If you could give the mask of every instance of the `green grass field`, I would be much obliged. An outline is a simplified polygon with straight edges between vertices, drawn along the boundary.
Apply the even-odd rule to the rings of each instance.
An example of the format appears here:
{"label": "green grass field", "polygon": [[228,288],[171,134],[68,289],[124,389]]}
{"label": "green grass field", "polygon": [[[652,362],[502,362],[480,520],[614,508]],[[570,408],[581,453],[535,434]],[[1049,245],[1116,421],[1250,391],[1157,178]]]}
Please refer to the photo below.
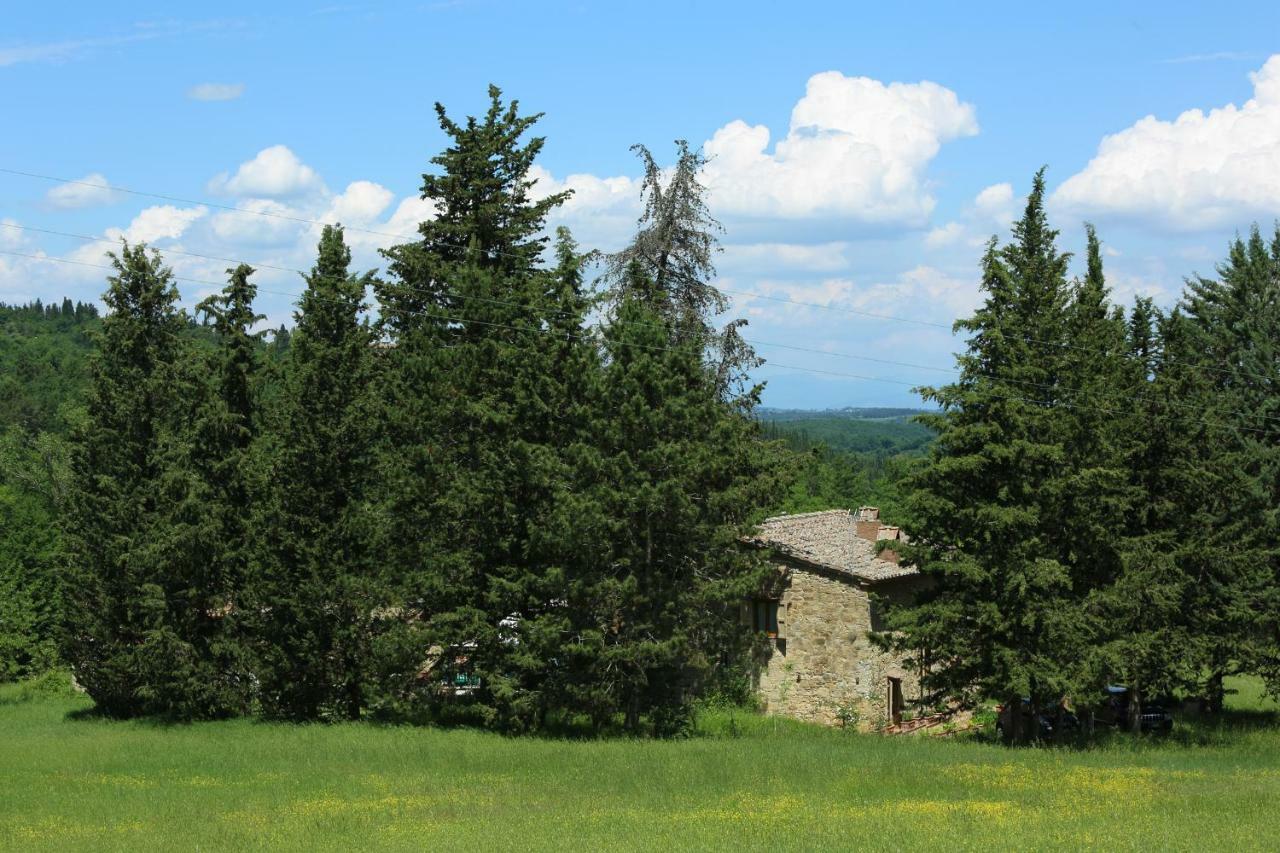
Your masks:
{"label": "green grass field", "polygon": [[36,693],[16,686],[0,688],[0,847],[25,850],[291,849],[726,849],[735,850],[1043,848],[1152,849],[1280,849],[1280,711],[1258,699],[1256,687],[1245,683],[1227,720],[1213,724],[1181,721],[1174,735],[1163,741],[1116,738],[1094,749],[1012,749],[973,740],[858,735],[736,713],[706,714],[699,736],[677,742],[510,739],[468,731],[362,725],[290,726],[238,721],[180,726],[77,718],[85,699]]}

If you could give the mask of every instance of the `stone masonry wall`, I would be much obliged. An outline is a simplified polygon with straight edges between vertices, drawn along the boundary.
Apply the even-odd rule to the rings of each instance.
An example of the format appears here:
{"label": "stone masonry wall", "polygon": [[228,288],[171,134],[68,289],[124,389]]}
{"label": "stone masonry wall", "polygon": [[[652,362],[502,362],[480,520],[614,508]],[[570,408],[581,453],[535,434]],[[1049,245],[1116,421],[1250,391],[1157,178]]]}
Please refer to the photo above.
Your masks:
{"label": "stone masonry wall", "polygon": [[849,707],[857,712],[860,728],[866,729],[887,718],[888,677],[901,678],[903,698],[909,701],[919,696],[917,676],[902,667],[900,659],[873,646],[865,636],[871,628],[871,608],[867,591],[858,584],[792,566],[780,565],[782,588],[779,606],[779,641],[775,641],[759,673],[758,691],[766,712],[831,725],[839,723],[838,710]]}

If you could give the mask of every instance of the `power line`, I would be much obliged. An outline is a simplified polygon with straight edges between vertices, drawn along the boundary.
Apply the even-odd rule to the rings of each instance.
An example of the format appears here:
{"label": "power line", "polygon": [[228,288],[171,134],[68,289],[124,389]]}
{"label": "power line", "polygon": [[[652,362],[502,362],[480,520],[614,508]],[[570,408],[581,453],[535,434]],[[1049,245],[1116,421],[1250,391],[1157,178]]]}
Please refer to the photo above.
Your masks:
{"label": "power line", "polygon": [[[744,341],[754,346],[769,347],[813,354],[834,358],[840,358],[914,369],[961,375],[962,371],[956,368],[920,364],[903,361],[754,339],[743,337]],[[476,295],[451,293],[445,294],[397,283],[391,287],[435,297],[445,295],[447,299],[471,300],[517,308],[526,307],[519,303]],[[247,261],[177,249],[166,249],[165,252],[203,259],[239,264],[246,263],[255,268],[265,268],[288,272],[295,272],[305,277],[309,274],[300,269]],[[0,222],[1,227],[77,239],[93,243],[114,244],[114,240],[86,235],[22,225],[17,223]],[[1027,387],[1062,392],[1078,397],[1086,392],[1079,389],[1064,388],[1059,385],[1002,377],[998,380]],[[1196,404],[1166,401],[1167,405],[1189,409],[1200,409]],[[1262,419],[1280,422],[1280,417],[1259,415]],[[1151,398],[1135,397],[1136,402],[1146,402]],[[280,292],[260,288],[261,292],[279,294]],[[568,317],[570,312],[557,312],[557,316]],[[200,281],[199,283],[218,285],[216,282]],[[991,374],[976,374],[995,379]],[[1248,416],[1238,412],[1229,412],[1234,415]],[[914,388],[919,383],[910,383]],[[638,324],[650,326],[655,324]]]}
{"label": "power line", "polygon": [[[142,191],[115,185],[58,177],[22,170],[0,167],[0,173],[66,184],[91,187],[148,198],[209,207],[225,211],[321,226],[339,224],[294,215],[235,206],[165,194]],[[754,292],[722,288],[716,288],[725,293],[834,312],[851,316],[912,324],[943,329],[954,334],[954,322],[950,324],[808,302]],[[403,240],[420,241],[427,244],[465,251],[467,247],[435,238],[429,239],[418,233],[411,235],[353,226],[342,226],[346,230]],[[1045,340],[1023,336],[1009,336],[1013,340],[1093,353],[1091,348],[1062,341]],[[1233,375],[1230,370],[1183,359],[1169,359],[1170,363],[1186,364],[1190,369],[1214,372],[1223,375]],[[525,256],[498,250],[486,250],[487,255],[525,259]],[[1270,378],[1259,374],[1245,373],[1254,378],[1266,380]]]}
{"label": "power line", "polygon": [[[570,333],[539,327],[525,327],[419,311],[405,311],[401,313],[454,323],[478,325],[515,331],[563,335],[569,338],[587,341],[597,340],[591,336]],[[793,365],[770,361],[764,365],[798,372],[884,383],[915,388],[917,383],[895,379]],[[1084,411],[1092,411],[1113,415],[1133,415],[1132,410],[1103,408],[1096,406],[1086,406],[1058,400],[1053,401],[1015,395],[992,393],[993,397],[1012,402],[1025,402],[1050,408],[1063,407]],[[71,259],[1,250],[0,254],[27,258],[39,261],[62,263],[116,272],[115,267]],[[1197,422],[1210,426],[1229,426],[1242,431],[1269,434],[1267,430],[1236,425],[1232,425],[1196,418]],[[222,283],[170,274],[170,279],[222,287]],[[626,343],[632,347],[661,352],[678,352],[677,348],[631,343]],[[301,293],[258,288],[259,292],[271,293],[296,299],[303,297]],[[326,300],[321,297],[313,297],[336,304],[346,304],[336,300]],[[1226,413],[1248,417],[1246,413],[1232,412]]]}

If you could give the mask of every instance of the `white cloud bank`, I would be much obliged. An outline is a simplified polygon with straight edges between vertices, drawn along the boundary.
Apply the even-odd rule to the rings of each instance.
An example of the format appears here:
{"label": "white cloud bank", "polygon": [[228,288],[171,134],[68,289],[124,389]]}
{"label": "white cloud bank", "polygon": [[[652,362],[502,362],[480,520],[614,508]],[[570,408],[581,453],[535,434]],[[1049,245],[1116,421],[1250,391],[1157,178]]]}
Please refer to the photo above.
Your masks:
{"label": "white cloud bank", "polygon": [[[710,160],[701,177],[708,189],[710,210],[729,225],[730,235],[759,232],[753,225],[768,223],[769,240],[798,238],[793,224],[822,222],[825,230],[806,233],[806,239],[827,242],[844,237],[850,226],[924,228],[935,205],[926,171],[944,143],[979,132],[975,110],[950,90],[933,82],[890,83],[828,71],[812,76],[792,110],[788,132],[770,148],[771,129],[736,119],[720,127],[702,146]],[[631,233],[640,210],[640,180],[634,177],[575,174],[559,179],[536,165],[531,176],[538,180],[534,193],[539,197],[570,188],[575,194],[556,215],[556,221],[569,221],[584,244],[614,249]]]}
{"label": "white cloud bank", "polygon": [[57,185],[47,192],[46,199],[52,206],[61,209],[76,209],[112,203],[116,198],[116,194],[110,187],[106,178],[101,173],[92,173],[74,181]]}
{"label": "white cloud bank", "polygon": [[1268,216],[1280,213],[1280,53],[1250,75],[1255,95],[1241,106],[1231,104],[1208,111],[1190,109],[1169,122],[1148,115],[1129,128],[1104,138],[1095,156],[1082,171],[1066,180],[1052,196],[1052,203],[1059,209],[1072,214],[1135,219],[1178,230],[1192,230],[1242,224],[1241,216]]}
{"label": "white cloud bank", "polygon": [[212,102],[236,100],[243,95],[245,88],[244,84],[210,83],[197,84],[187,90],[187,97],[192,100]]}
{"label": "white cloud bank", "polygon": [[204,217],[208,212],[206,207],[180,208],[170,205],[160,205],[147,208],[140,212],[125,229],[109,228],[104,232],[105,238],[113,241],[124,239],[132,243],[144,242],[151,243],[159,240],[180,238],[194,222]]}

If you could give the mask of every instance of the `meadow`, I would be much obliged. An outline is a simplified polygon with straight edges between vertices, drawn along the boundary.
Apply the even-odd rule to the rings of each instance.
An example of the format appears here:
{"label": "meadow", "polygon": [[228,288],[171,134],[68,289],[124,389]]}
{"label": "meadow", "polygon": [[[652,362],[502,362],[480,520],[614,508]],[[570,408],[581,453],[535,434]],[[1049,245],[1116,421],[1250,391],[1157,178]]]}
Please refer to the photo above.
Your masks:
{"label": "meadow", "polygon": [[704,712],[695,737],[669,741],[514,739],[471,731],[358,724],[291,726],[240,720],[172,726],[145,721],[113,722],[86,716],[87,700],[62,691],[10,685],[0,690],[0,848],[25,850],[406,849],[727,849],[742,850],[1031,848],[1036,849],[1280,849],[1280,712],[1245,682],[1224,720],[1182,720],[1169,739],[1113,738],[1091,748],[1011,748],[969,737],[885,737],[830,730],[734,711]]}

